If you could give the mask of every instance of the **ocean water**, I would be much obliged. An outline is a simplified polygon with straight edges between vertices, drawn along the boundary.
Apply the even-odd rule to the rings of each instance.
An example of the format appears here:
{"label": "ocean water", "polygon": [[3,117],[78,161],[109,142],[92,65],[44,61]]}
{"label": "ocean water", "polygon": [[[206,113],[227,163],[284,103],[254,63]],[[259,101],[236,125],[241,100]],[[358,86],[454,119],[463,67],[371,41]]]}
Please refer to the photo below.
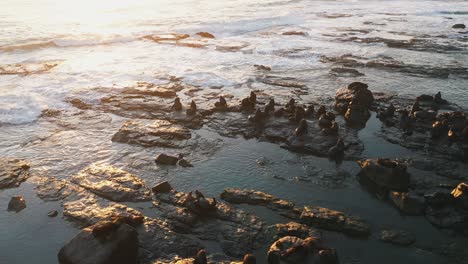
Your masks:
{"label": "ocean water", "polygon": [[[195,137],[204,139],[200,144],[210,155],[191,154],[195,168],[188,169],[156,167],[153,157],[162,151],[174,151],[115,143],[109,140],[127,119],[113,115],[90,112],[81,117],[72,117],[54,123],[40,118],[42,111],[49,109],[74,110],[68,100],[78,94],[90,104],[97,103],[102,95],[97,88],[120,89],[138,82],[165,83],[170,76],[181,78],[182,83],[210,90],[219,87],[235,95],[243,96],[252,88],[269,89],[259,82],[254,63],[272,67],[271,75],[292,79],[306,85],[307,93],[296,95],[303,101],[332,98],[338,88],[355,80],[366,82],[372,91],[393,93],[409,97],[441,91],[444,98],[466,109],[468,105],[468,30],[451,28],[456,23],[468,23],[468,1],[392,1],[233,0],[229,1],[187,0],[79,0],[1,0],[0,5],[0,155],[28,159],[31,163],[31,173],[36,176],[61,178],[66,179],[91,163],[98,162],[123,168],[143,178],[149,186],[162,180],[168,180],[180,191],[199,189],[210,195],[217,195],[226,187],[256,188],[302,204],[320,205],[358,215],[369,221],[374,235],[368,240],[355,240],[334,232],[326,232],[327,241],[339,251],[341,263],[449,263],[447,256],[432,249],[459,250],[452,242],[457,241],[451,234],[433,227],[422,217],[405,217],[389,204],[376,199],[360,187],[355,177],[359,167],[353,162],[345,162],[339,167],[325,159],[291,153],[274,144],[250,140],[225,138],[204,129],[193,132]],[[35,196],[33,179],[16,188],[0,191],[0,263],[55,263],[58,249],[80,230],[61,218],[47,218],[48,210],[61,210],[60,202],[43,202]],[[360,135],[366,147],[364,155],[370,157],[414,157],[415,153],[374,136],[380,125],[374,115]],[[381,228],[399,228],[414,231],[417,244],[408,248],[397,247],[379,242],[376,236]],[[197,47],[154,42],[144,37],[169,34],[190,34],[182,43],[202,45]],[[365,75],[357,77],[335,76],[329,69],[345,66],[339,57],[356,60],[351,67]],[[11,195],[24,195],[28,208],[17,214],[4,211]],[[202,39],[194,34],[202,31],[212,33],[216,39]],[[136,205],[144,211],[151,211],[151,204]],[[256,159],[266,159],[266,166],[258,166]],[[291,31],[303,32],[303,35],[282,35]]]}

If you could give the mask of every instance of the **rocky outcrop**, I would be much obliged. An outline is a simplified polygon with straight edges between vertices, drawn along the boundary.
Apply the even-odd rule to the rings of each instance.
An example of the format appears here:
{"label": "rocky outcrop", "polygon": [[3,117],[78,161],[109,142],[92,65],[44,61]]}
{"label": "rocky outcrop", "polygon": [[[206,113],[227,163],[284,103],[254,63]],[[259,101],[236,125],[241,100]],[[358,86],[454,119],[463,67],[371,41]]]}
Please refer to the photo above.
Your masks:
{"label": "rocky outcrop", "polygon": [[18,212],[26,208],[26,204],[24,198],[21,196],[13,196],[9,201],[7,210],[10,211]]}
{"label": "rocky outcrop", "polygon": [[274,196],[260,191],[235,189],[229,188],[231,189],[225,189],[221,194],[221,198],[226,201],[232,203],[239,204],[262,205],[274,210],[290,209],[294,209],[294,204],[288,201],[280,199]]}
{"label": "rocky outcrop", "polygon": [[415,240],[414,235],[406,231],[400,230],[382,230],[379,235],[379,239],[384,242],[393,244],[397,245],[406,246],[411,245]]}
{"label": "rocky outcrop", "polygon": [[58,253],[58,259],[60,264],[134,264],[138,263],[138,235],[135,229],[129,225],[125,224],[121,224],[117,226],[108,228],[101,234],[97,235],[92,231],[99,225],[104,226],[105,222],[100,222],[92,226],[84,229],[64,246]]}
{"label": "rocky outcrop", "polygon": [[268,226],[263,230],[261,240],[267,242],[272,243],[277,240],[283,237],[288,236],[299,237],[297,238],[305,239],[309,237],[315,237],[319,238],[321,236],[318,231],[314,230],[307,225],[295,222],[289,222],[284,224],[281,223]]}
{"label": "rocky outcrop", "polygon": [[151,199],[150,192],[145,186],[145,182],[136,176],[126,171],[110,166],[96,164],[92,164],[79,172],[71,178],[71,182],[76,184],[102,197],[110,200],[119,202],[128,201],[147,201]]}
{"label": "rocky outcrop", "polygon": [[403,191],[403,192],[408,190],[410,180],[410,176],[407,172],[407,167],[402,163],[398,161],[387,159],[369,159],[365,160],[358,161],[358,163],[361,167],[360,175],[366,177],[379,186],[390,190]]}
{"label": "rocky outcrop", "polygon": [[147,124],[137,121],[129,120],[124,124],[116,134],[112,137],[112,141],[116,142],[141,145],[147,147],[157,146],[161,147],[178,148],[184,146],[185,141],[191,138],[191,134],[188,129],[178,125],[172,124],[171,122],[160,120]]}
{"label": "rocky outcrop", "polygon": [[423,215],[425,207],[424,198],[415,194],[411,192],[390,192],[390,197],[393,202],[398,209],[405,214],[410,215]]}
{"label": "rocky outcrop", "polygon": [[30,164],[25,161],[20,159],[6,158],[0,158],[0,189],[7,188],[16,187],[18,186],[29,177],[29,172]]}
{"label": "rocky outcrop", "polygon": [[336,92],[335,99],[335,108],[340,112],[344,114],[348,106],[351,102],[356,105],[360,105],[368,109],[372,105],[374,98],[372,92],[368,90],[368,85],[363,83],[357,82],[353,82],[347,86],[340,89]]}
{"label": "rocky outcrop", "polygon": [[161,193],[167,193],[174,189],[172,187],[167,180],[162,182],[158,183],[154,186],[151,188],[152,192],[156,194]]}
{"label": "rocky outcrop", "polygon": [[366,237],[370,235],[370,229],[367,223],[363,220],[357,217],[347,215],[342,212],[322,207],[314,206],[305,206],[300,216],[301,221],[306,224],[312,226],[328,230],[342,232],[346,234],[351,236],[362,237]]}

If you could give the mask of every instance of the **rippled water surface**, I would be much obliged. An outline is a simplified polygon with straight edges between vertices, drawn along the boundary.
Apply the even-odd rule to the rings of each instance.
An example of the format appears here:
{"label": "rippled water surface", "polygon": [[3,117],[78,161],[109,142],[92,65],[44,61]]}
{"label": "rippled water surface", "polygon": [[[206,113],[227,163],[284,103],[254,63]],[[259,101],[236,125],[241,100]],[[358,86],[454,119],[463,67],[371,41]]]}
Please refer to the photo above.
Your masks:
{"label": "rippled water surface", "polygon": [[[330,243],[336,246],[344,263],[447,263],[445,257],[426,250],[450,236],[432,226],[422,218],[405,218],[390,205],[377,200],[360,188],[355,178],[358,167],[352,162],[346,162],[338,167],[324,159],[294,154],[282,149],[278,145],[251,140],[223,138],[212,131],[203,130],[193,131],[201,138],[206,138],[210,155],[194,155],[194,169],[168,169],[155,167],[153,157],[162,150],[115,143],[110,140],[126,119],[109,114],[101,115],[92,112],[83,117],[51,122],[38,117],[47,109],[74,110],[68,99],[78,94],[90,104],[97,104],[101,95],[97,88],[119,89],[140,82],[162,84],[172,77],[180,78],[181,82],[213,93],[224,92],[240,96],[253,89],[268,91],[272,88],[259,80],[254,63],[272,67],[271,75],[291,79],[304,85],[306,91],[296,93],[297,99],[306,101],[318,98],[331,101],[337,88],[356,80],[367,83],[372,91],[393,93],[410,97],[424,93],[432,94],[441,91],[445,99],[464,108],[468,107],[468,31],[452,29],[453,24],[468,23],[468,1],[375,1],[243,0],[222,1],[200,0],[144,0],[140,1],[2,0],[0,4],[0,155],[22,158],[31,161],[33,175],[66,179],[92,162],[110,164],[127,169],[146,180],[148,186],[165,178],[183,192],[198,188],[211,195],[219,194],[226,187],[255,188],[292,200],[299,204],[317,204],[364,216],[375,229],[390,226],[414,230],[421,244],[417,247],[401,248],[379,243],[374,237],[367,241],[356,241],[335,233],[328,234]],[[59,209],[59,203],[43,203],[33,194],[34,184],[28,181],[19,188],[0,191],[0,263],[53,263],[59,248],[78,231],[74,227],[59,219],[48,219],[47,210]],[[380,125],[373,115],[367,128],[359,133],[367,156],[408,157],[414,155],[408,150],[388,143],[373,135]],[[29,207],[18,214],[6,213],[4,209],[11,195],[25,195]],[[190,38],[177,44],[151,41],[147,36],[172,34],[189,34]],[[351,67],[363,74],[355,77],[334,74],[330,68]],[[214,34],[215,39],[203,39],[194,34],[201,31]],[[256,159],[267,159],[267,166],[258,166]],[[290,31],[302,32],[302,35],[283,35]]]}

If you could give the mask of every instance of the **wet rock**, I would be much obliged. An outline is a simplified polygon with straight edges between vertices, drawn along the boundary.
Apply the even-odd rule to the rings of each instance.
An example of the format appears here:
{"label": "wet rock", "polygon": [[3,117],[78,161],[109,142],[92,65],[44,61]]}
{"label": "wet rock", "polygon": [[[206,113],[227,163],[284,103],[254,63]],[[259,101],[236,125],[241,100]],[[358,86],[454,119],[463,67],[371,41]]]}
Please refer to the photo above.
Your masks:
{"label": "wet rock", "polygon": [[366,108],[368,108],[373,104],[374,98],[371,91],[368,90],[368,85],[360,82],[354,82],[345,87],[340,89],[336,92],[335,99],[336,104],[345,103],[349,103],[353,101],[356,105],[360,105]]}
{"label": "wet rock", "polygon": [[357,217],[349,216],[342,212],[322,207],[314,206],[305,206],[300,216],[301,221],[304,223],[315,227],[333,231],[343,232],[344,233],[351,236],[362,237],[366,237],[370,235],[370,229],[365,221]]}
{"label": "wet rock", "polygon": [[379,118],[382,120],[384,120],[388,118],[393,118],[396,109],[392,103],[383,111],[379,112],[378,117]]}
{"label": "wet rock", "polygon": [[302,224],[295,222],[290,222],[283,224],[281,223],[269,226],[264,229],[262,236],[262,241],[270,242],[271,243],[283,237],[288,236],[299,237],[297,238],[305,239],[308,237],[320,237],[319,233],[308,226],[304,224]]}
{"label": "wet rock", "polygon": [[417,195],[411,192],[390,192],[390,197],[393,202],[397,207],[400,210],[404,213],[408,215],[423,215],[424,213],[425,206],[424,202],[424,198]]}
{"label": "wet rock", "polygon": [[131,201],[135,202],[140,201],[147,201],[151,199],[150,192],[146,187],[144,181],[132,174],[126,171],[110,166],[96,164],[92,164],[79,172],[71,178],[71,182],[76,184],[104,198],[114,201],[122,202],[123,201]]}
{"label": "wet rock", "polygon": [[179,158],[174,156],[166,155],[168,154],[160,153],[155,159],[156,164],[165,165],[176,165],[179,160]]}
{"label": "wet rock", "polygon": [[335,146],[331,147],[328,152],[328,158],[332,160],[339,161],[341,161],[344,157],[345,144],[344,143],[342,139],[340,137],[337,142]]}
{"label": "wet rock", "polygon": [[193,264],[207,264],[207,260],[206,251],[204,250],[200,250],[197,254],[193,262]]}
{"label": "wet rock", "polygon": [[243,259],[242,264],[256,264],[256,257],[254,255],[250,254],[246,254]]}
{"label": "wet rock", "polygon": [[67,219],[77,223],[81,226],[86,227],[88,226],[104,220],[109,221],[113,221],[117,217],[137,218],[141,218],[143,215],[138,211],[121,204],[99,200],[91,195],[78,200],[67,202],[63,204],[63,216]]}
{"label": "wet rock", "polygon": [[379,235],[379,239],[384,242],[404,246],[408,246],[412,244],[415,240],[414,236],[410,233],[406,231],[400,230],[382,230]]}
{"label": "wet rock", "polygon": [[95,237],[92,232],[92,227],[83,229],[80,233],[71,240],[59,251],[58,256],[59,263],[64,264],[92,264],[127,264],[138,263],[138,234],[134,228],[126,224],[122,224],[114,230],[112,230],[102,237]]}
{"label": "wet rock", "polygon": [[449,206],[453,204],[453,197],[450,193],[438,191],[436,191],[436,192],[428,194],[424,196],[426,203],[429,205],[437,208]]}
{"label": "wet rock", "polygon": [[71,104],[75,107],[81,110],[87,110],[92,108],[92,106],[90,104],[86,103],[81,100],[77,98],[72,98],[74,99],[69,100],[70,104]]}
{"label": "wet rock", "polygon": [[278,264],[283,261],[287,263],[302,263],[306,259],[310,249],[305,246],[303,240],[299,238],[287,236],[280,239],[275,242],[271,245],[269,250],[267,254],[268,264]]}
{"label": "wet rock", "polygon": [[345,76],[354,77],[363,76],[364,74],[355,69],[349,68],[331,68],[330,72],[335,75],[342,76],[347,77]]}
{"label": "wet rock", "polygon": [[221,194],[221,198],[226,201],[232,203],[239,204],[262,205],[274,210],[289,209],[294,208],[294,204],[288,201],[279,199],[279,198],[269,194],[260,191],[240,189],[234,189],[230,188],[224,190]]}
{"label": "wet rock", "polygon": [[190,106],[190,108],[186,110],[186,114],[189,115],[195,115],[197,111],[197,106],[194,100],[192,100]]}
{"label": "wet rock", "polygon": [[358,162],[362,169],[360,174],[366,177],[378,185],[382,187],[386,188],[390,190],[403,191],[407,191],[410,182],[409,175],[406,170],[407,169],[406,165],[394,160],[386,159],[368,159],[366,160],[362,160]]}
{"label": "wet rock", "polygon": [[456,202],[462,207],[468,210],[468,186],[465,182],[461,183],[451,192],[451,194]]}
{"label": "wet rock", "polygon": [[148,147],[156,146],[176,148],[184,146],[184,140],[187,140],[191,138],[191,132],[186,128],[167,121],[160,120],[147,124],[137,121],[130,120],[126,122],[112,138],[112,142],[117,142],[131,144],[136,144]]}
{"label": "wet rock", "polygon": [[38,183],[36,188],[37,194],[39,198],[45,201],[56,201],[63,200],[67,199],[72,196],[74,197],[83,197],[84,190],[78,186],[72,184],[65,180],[60,180],[53,178],[41,178]]}
{"label": "wet rock", "polygon": [[204,38],[209,38],[214,39],[215,37],[214,35],[208,32],[197,32],[196,35],[198,35]]}
{"label": "wet rock", "polygon": [[282,35],[291,36],[291,35],[306,36],[306,33],[301,31],[286,31],[288,32],[283,32]]}
{"label": "wet rock", "polygon": [[157,194],[160,193],[167,193],[174,189],[172,187],[167,180],[163,182],[157,184],[151,189],[153,193]]}
{"label": "wet rock", "polygon": [[183,158],[182,158],[178,160],[177,165],[181,166],[182,167],[193,167],[193,166],[190,162]]}
{"label": "wet rock", "polygon": [[24,199],[22,196],[13,196],[9,201],[7,210],[10,211],[19,212],[27,207]]}
{"label": "wet rock", "polygon": [[50,217],[56,217],[58,215],[58,211],[54,210],[50,211],[48,213],[49,218]]}
{"label": "wet rock", "polygon": [[16,187],[18,186],[29,177],[29,171],[30,165],[25,161],[20,159],[4,158],[0,158],[0,189],[7,188]]}
{"label": "wet rock", "polygon": [[452,27],[452,28],[457,29],[464,29],[467,27],[463,24],[454,24]]}

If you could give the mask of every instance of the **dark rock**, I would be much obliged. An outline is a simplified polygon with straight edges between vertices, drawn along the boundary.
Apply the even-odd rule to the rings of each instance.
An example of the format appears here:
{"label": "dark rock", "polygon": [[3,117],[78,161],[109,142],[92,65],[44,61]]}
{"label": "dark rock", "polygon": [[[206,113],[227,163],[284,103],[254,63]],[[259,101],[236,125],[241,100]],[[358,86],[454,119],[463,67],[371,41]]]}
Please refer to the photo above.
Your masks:
{"label": "dark rock", "polygon": [[248,120],[253,123],[261,123],[263,121],[264,117],[265,117],[263,112],[259,109],[256,110],[254,115],[250,115],[248,116]]}
{"label": "dark rock", "polygon": [[406,231],[398,230],[382,230],[379,235],[379,239],[384,242],[404,246],[408,246],[412,244],[415,240],[414,236],[410,233]]}
{"label": "dark rock", "polygon": [[339,264],[338,255],[335,249],[323,249],[318,252],[320,258],[320,264]]}
{"label": "dark rock", "polygon": [[346,234],[351,236],[362,237],[366,237],[370,235],[370,229],[366,222],[361,219],[357,217],[349,216],[342,212],[322,207],[317,206],[313,207],[306,206],[302,212],[300,216],[301,221],[308,225],[323,229],[342,232]]}
{"label": "dark rock", "polygon": [[366,106],[357,104],[353,101],[349,104],[345,114],[345,119],[349,125],[353,126],[364,127],[367,121],[370,117],[370,113]]}
{"label": "dark rock", "polygon": [[328,152],[328,158],[339,162],[340,161],[344,158],[344,153],[345,145],[342,139],[340,137],[337,142],[335,146],[331,147]]}
{"label": "dark rock", "polygon": [[196,35],[198,35],[204,38],[209,38],[214,39],[215,37],[214,35],[208,32],[197,32]]}
{"label": "dark rock", "polygon": [[172,187],[167,180],[163,182],[157,184],[151,189],[153,193],[157,194],[158,193],[167,193],[174,189]]}
{"label": "dark rock", "polygon": [[322,114],[319,118],[318,123],[321,128],[330,128],[332,125],[332,121],[331,121],[327,118],[325,114]]}
{"label": "dark rock", "polygon": [[136,176],[126,171],[110,166],[96,164],[92,164],[79,172],[71,178],[71,182],[76,184],[100,196],[110,200],[119,202],[126,201],[131,201],[135,202],[140,201],[147,201],[151,199],[150,192],[146,187],[145,182]]}
{"label": "dark rock", "polygon": [[21,196],[13,196],[8,204],[8,206],[7,210],[10,211],[18,212],[26,208],[26,204],[24,198]]}
{"label": "dark rock", "polygon": [[243,260],[242,264],[256,264],[256,257],[254,255],[250,254],[246,254],[243,259]]}
{"label": "dark rock", "polygon": [[220,108],[227,108],[227,103],[224,97],[222,96],[220,96],[219,99],[219,101],[215,103],[215,107]]}
{"label": "dark rock", "polygon": [[437,191],[435,192],[430,194],[426,194],[424,197],[427,204],[429,205],[437,208],[449,206],[453,204],[453,197],[450,193]]}
{"label": "dark rock", "polygon": [[183,158],[181,158],[177,163],[179,166],[184,167],[193,167],[193,166],[190,162]]}
{"label": "dark rock", "polygon": [[452,28],[457,29],[464,29],[467,27],[463,24],[454,24],[452,27]]}
{"label": "dark rock", "polygon": [[370,107],[374,100],[374,98],[371,91],[368,90],[368,85],[363,83],[357,82],[353,82],[346,87],[339,89],[336,93],[335,98],[336,104],[345,103],[349,103],[353,101],[356,105],[360,105],[365,107],[367,109]]}
{"label": "dark rock", "polygon": [[308,125],[306,120],[304,119],[302,119],[299,124],[297,128],[295,129],[294,134],[297,136],[302,136],[307,134],[308,132]]}
{"label": "dark rock", "polygon": [[29,163],[25,162],[24,160],[18,159],[4,158],[0,158],[0,189],[5,188],[16,187],[18,186],[29,177],[29,167],[30,169]]}
{"label": "dark rock", "polygon": [[269,114],[275,111],[275,102],[273,98],[269,100],[269,102],[265,107],[265,111],[264,109],[265,114]]}
{"label": "dark rock", "polygon": [[411,192],[390,192],[390,197],[391,199],[398,208],[399,209],[404,213],[408,215],[423,215],[424,213],[425,206],[424,202],[424,198],[417,195]]}
{"label": "dark rock", "polygon": [[193,264],[207,264],[207,260],[206,251],[204,250],[200,250],[197,254],[193,262]]}
{"label": "dark rock", "polygon": [[358,161],[358,162],[362,169],[360,173],[365,176],[378,185],[386,188],[390,190],[403,191],[407,191],[410,182],[409,177],[406,166],[400,162],[388,159],[369,159],[365,160]]}
{"label": "dark rock", "polygon": [[[58,254],[59,263],[64,264],[85,264],[89,263],[96,264],[127,264],[138,263],[138,234],[134,228],[126,224],[122,224],[111,229],[102,237],[93,235],[93,226],[88,228],[83,229],[80,233],[71,240],[62,248]],[[99,222],[95,225],[101,225]]]}
{"label": "dark rock", "polygon": [[282,35],[284,35],[288,36],[293,35],[306,36],[306,33],[301,31],[286,31],[288,32],[283,32]]}
{"label": "dark rock", "polygon": [[48,216],[51,217],[56,217],[58,215],[58,211],[54,210],[53,210],[49,212],[48,211]]}
{"label": "dark rock", "polygon": [[267,71],[271,71],[271,67],[266,66],[262,65],[259,65],[255,64],[254,67],[259,70]]}
{"label": "dark rock", "polygon": [[165,165],[176,165],[179,159],[178,157],[172,156],[162,153],[158,155],[155,160],[156,164]]}
{"label": "dark rock", "polygon": [[269,226],[264,229],[263,234],[264,237],[263,240],[271,243],[281,238],[281,237],[290,236],[299,237],[297,238],[305,239],[309,237],[320,237],[318,231],[311,229],[308,225],[302,224],[295,222],[289,222],[284,224],[281,223]]}
{"label": "dark rock", "polygon": [[197,106],[194,100],[192,100],[190,106],[190,108],[186,110],[186,114],[189,115],[195,115],[197,111]]}

